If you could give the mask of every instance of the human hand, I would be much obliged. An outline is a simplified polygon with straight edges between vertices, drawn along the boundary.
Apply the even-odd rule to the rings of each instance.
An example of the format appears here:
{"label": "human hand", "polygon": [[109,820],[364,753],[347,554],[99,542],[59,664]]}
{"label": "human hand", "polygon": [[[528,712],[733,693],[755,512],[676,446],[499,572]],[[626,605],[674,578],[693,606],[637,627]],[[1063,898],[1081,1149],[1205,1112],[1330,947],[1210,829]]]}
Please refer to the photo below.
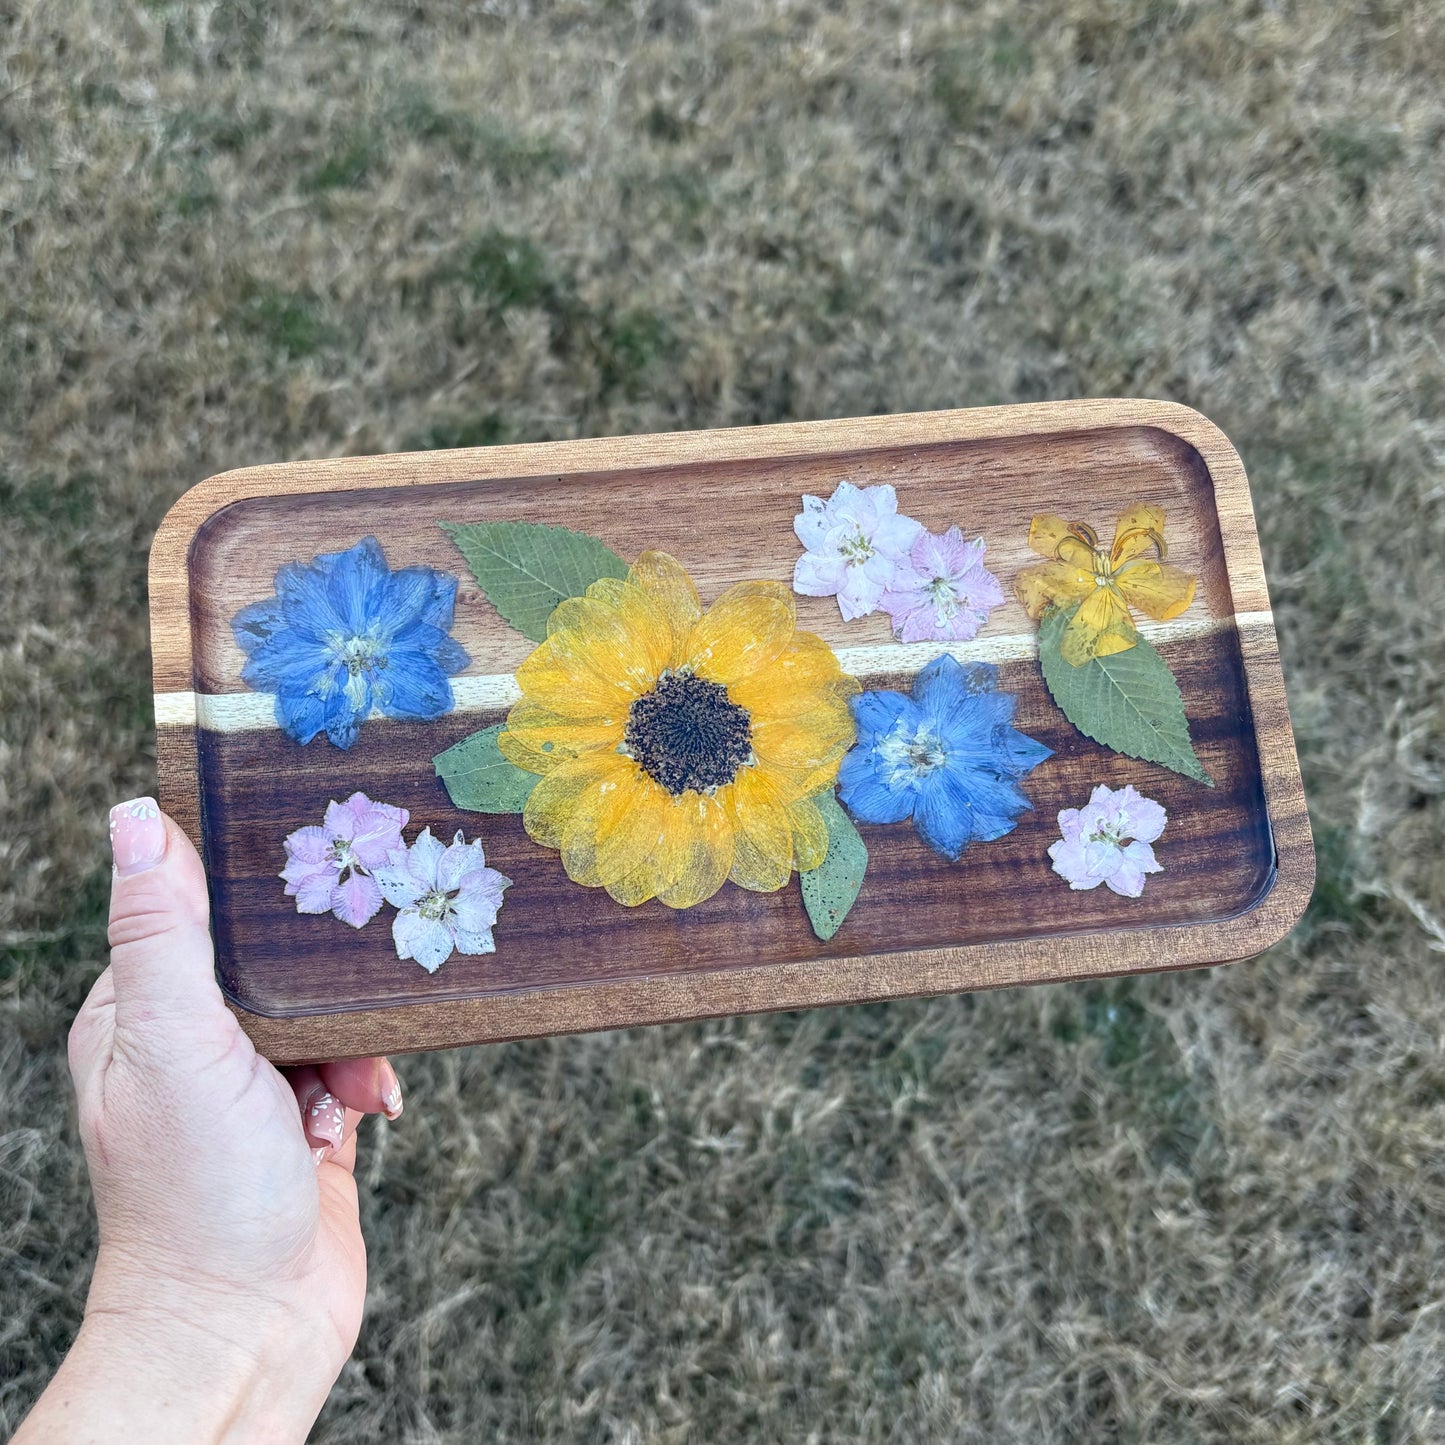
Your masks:
{"label": "human hand", "polygon": [[258,1055],[224,1003],[214,975],[206,883],[200,859],[184,833],[147,798],[113,809],[110,829],[115,863],[110,921],[111,957],[70,1030],[69,1055],[100,1231],[100,1246],[82,1328],[75,1346],[17,1439],[303,1440],[356,1341],[362,1313],[366,1268],[354,1175],[356,1125],[364,1112],[401,1113],[397,1075],[385,1059],[357,1060],[279,1071]]}

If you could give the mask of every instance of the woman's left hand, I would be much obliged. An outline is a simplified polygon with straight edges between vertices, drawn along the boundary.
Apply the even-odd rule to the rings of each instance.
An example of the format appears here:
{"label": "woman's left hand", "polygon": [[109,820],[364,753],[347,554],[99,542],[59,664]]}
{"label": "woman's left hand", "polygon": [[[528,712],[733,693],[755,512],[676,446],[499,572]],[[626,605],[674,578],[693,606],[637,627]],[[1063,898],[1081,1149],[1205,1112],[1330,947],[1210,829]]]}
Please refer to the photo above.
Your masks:
{"label": "woman's left hand", "polygon": [[367,1268],[353,1171],[358,1120],[366,1112],[401,1113],[397,1075],[385,1059],[357,1060],[279,1071],[259,1056],[225,1004],[215,979],[206,883],[200,859],[184,833],[147,798],[114,809],[111,828],[115,867],[110,922],[111,959],[74,1022],[68,1050],[100,1230],[100,1246],[82,1330],[65,1364],[17,1438],[42,1439],[49,1420],[69,1439],[304,1439],[359,1335]]}

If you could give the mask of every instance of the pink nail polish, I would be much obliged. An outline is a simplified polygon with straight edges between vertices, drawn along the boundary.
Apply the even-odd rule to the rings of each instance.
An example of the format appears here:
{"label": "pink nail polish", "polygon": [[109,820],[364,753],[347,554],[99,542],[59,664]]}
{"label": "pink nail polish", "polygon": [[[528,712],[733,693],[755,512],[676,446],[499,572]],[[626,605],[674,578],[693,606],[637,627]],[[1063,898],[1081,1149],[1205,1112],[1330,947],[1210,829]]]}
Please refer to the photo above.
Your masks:
{"label": "pink nail polish", "polygon": [[315,1166],[319,1167],[326,1159],[330,1151],[328,1148],[313,1148],[312,1151],[313,1162]]}
{"label": "pink nail polish", "polygon": [[383,1060],[380,1067],[380,1080],[382,1088],[383,1111],[389,1120],[396,1120],[403,1113],[403,1102],[400,1084],[394,1069],[387,1060]]}
{"label": "pink nail polish", "polygon": [[323,1092],[314,1097],[306,1109],[304,1120],[305,1131],[313,1145],[339,1149],[344,1141],[345,1115],[344,1107],[336,1097],[329,1092]]}
{"label": "pink nail polish", "polygon": [[122,877],[132,876],[156,866],[166,855],[167,839],[163,820],[157,803],[148,796],[121,803],[110,810],[109,826],[115,873]]}

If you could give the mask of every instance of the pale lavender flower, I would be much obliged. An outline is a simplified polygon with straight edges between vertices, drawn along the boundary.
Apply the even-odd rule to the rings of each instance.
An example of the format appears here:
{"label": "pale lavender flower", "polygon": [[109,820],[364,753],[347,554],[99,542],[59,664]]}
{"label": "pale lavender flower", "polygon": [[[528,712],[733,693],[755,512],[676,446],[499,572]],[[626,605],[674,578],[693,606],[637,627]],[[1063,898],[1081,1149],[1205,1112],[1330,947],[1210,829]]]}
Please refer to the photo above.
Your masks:
{"label": "pale lavender flower", "polygon": [[1162,835],[1168,816],[1161,805],[1140,795],[1131,785],[1117,791],[1099,784],[1084,809],[1065,809],[1057,815],[1062,837],[1048,848],[1054,871],[1067,880],[1073,890],[1089,890],[1104,882],[1116,894],[1138,898],[1144,889],[1145,875],[1163,871],[1150,845]]}
{"label": "pale lavender flower", "polygon": [[843,619],[852,620],[875,611],[896,570],[924,529],[916,520],[898,514],[895,489],[887,484],[861,488],[841,481],[828,501],[805,494],[802,512],[795,517],[794,530],[807,552],[796,562],[793,589],[806,597],[836,595]]}
{"label": "pale lavender flower", "polygon": [[956,524],[941,536],[925,532],[915,540],[906,559],[899,563],[879,605],[892,619],[895,636],[904,643],[941,640],[970,640],[987,619],[988,610],[1004,602],[1004,594],[995,576],[982,565],[985,547],[982,537],[968,543]]}
{"label": "pale lavender flower", "polygon": [[409,848],[393,849],[387,866],[377,869],[376,878],[387,901],[399,910],[393,922],[393,937],[400,959],[413,959],[429,972],[435,972],[454,950],[474,956],[496,951],[492,931],[510,879],[486,865],[481,840],[466,844],[459,829],[450,845],[445,845],[426,828]]}
{"label": "pale lavender flower", "polygon": [[401,831],[410,818],[407,810],[375,802],[358,790],[344,803],[330,802],[322,826],[302,827],[282,842],[288,859],[280,877],[286,881],[285,895],[296,898],[297,912],[304,914],[334,913],[338,919],[358,929],[374,917],[381,907],[382,894],[371,872],[387,862],[392,850],[402,845]]}

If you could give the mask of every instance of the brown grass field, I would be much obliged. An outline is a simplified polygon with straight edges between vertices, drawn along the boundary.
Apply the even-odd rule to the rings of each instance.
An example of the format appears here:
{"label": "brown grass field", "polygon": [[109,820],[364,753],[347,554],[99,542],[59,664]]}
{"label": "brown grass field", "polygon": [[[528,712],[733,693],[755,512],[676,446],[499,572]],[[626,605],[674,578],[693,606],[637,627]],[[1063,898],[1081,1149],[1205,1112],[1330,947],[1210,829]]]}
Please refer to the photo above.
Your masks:
{"label": "brown grass field", "polygon": [[62,1049],[69,1019],[103,961],[107,806],[154,787],[144,574],[150,534],[174,497],[208,473],[255,461],[1096,395],[1165,396],[1201,408],[1231,434],[1250,469],[1320,858],[1320,883],[1304,925],[1263,959],[1215,971],[568,1038],[403,1060],[406,1116],[365,1125],[360,1178],[373,1270],[368,1324],[313,1437],[321,1441],[1445,1441],[1445,8],[1431,0],[1048,0],[1036,4],[797,0],[309,4],[294,0],[14,0],[0,6],[0,1392],[0,1434],[16,1426],[78,1327],[95,1238]]}

